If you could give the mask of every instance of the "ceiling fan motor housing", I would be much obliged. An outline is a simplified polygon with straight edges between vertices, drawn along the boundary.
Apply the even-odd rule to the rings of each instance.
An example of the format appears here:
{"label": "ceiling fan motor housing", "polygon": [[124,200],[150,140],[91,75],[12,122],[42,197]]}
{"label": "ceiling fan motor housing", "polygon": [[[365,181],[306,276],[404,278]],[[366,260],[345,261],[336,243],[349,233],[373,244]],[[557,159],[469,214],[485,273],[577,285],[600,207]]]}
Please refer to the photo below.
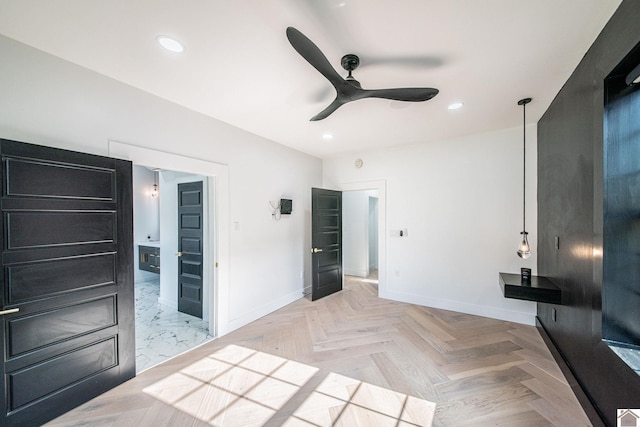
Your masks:
{"label": "ceiling fan motor housing", "polygon": [[359,66],[360,60],[358,56],[354,54],[347,54],[342,57],[341,62],[342,67],[346,70],[350,72],[354,70]]}

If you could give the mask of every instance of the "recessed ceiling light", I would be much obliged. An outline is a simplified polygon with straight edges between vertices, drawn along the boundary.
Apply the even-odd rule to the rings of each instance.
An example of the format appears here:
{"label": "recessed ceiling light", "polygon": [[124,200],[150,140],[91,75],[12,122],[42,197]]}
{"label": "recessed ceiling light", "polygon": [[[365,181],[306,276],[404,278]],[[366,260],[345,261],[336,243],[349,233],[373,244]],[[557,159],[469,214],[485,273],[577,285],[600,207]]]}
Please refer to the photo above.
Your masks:
{"label": "recessed ceiling light", "polygon": [[185,48],[180,42],[175,39],[168,36],[161,35],[156,38],[159,44],[165,49],[174,53],[180,53],[184,52]]}
{"label": "recessed ceiling light", "polygon": [[323,139],[326,140],[332,140],[333,138],[333,134],[329,133],[324,133],[322,136]]}
{"label": "recessed ceiling light", "polygon": [[463,105],[465,105],[461,102],[457,102],[450,104],[448,107],[449,110],[456,110],[462,108]]}

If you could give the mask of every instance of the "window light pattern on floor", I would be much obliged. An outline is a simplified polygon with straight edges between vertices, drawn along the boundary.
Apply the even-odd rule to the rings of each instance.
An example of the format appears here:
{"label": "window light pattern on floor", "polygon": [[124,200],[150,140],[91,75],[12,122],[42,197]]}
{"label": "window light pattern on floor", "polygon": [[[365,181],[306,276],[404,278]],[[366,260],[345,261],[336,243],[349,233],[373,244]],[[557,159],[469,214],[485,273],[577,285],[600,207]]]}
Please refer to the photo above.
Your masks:
{"label": "window light pattern on floor", "polygon": [[211,425],[220,426],[263,426],[278,421],[277,426],[431,426],[435,411],[435,403],[406,395],[333,373],[323,375],[314,367],[236,345],[230,345],[145,388],[145,392],[166,403]]}

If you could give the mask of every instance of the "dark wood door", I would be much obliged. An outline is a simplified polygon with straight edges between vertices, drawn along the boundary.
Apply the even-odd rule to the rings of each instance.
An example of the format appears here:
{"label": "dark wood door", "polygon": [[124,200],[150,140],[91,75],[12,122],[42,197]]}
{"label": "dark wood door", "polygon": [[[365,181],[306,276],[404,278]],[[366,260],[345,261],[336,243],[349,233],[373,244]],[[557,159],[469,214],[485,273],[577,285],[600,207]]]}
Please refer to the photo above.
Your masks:
{"label": "dark wood door", "polygon": [[341,290],[343,286],[342,267],[342,195],[340,191],[312,188],[312,284],[311,299],[315,300],[331,294]]}
{"label": "dark wood door", "polygon": [[0,291],[2,358],[1,425],[39,425],[135,376],[131,162],[5,140],[0,140],[2,190],[0,220],[2,233]]}
{"label": "dark wood door", "polygon": [[203,181],[178,184],[178,292],[178,311],[200,318],[203,316]]}

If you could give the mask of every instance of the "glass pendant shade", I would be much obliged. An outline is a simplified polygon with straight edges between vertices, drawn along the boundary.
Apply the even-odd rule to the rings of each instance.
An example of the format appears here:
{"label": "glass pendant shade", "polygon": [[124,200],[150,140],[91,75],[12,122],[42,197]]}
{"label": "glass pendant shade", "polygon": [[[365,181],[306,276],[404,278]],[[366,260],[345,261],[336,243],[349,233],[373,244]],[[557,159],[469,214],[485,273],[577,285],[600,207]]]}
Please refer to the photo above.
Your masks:
{"label": "glass pendant shade", "polygon": [[154,184],[153,186],[153,190],[151,191],[150,196],[153,198],[157,198],[159,194],[158,192],[158,188],[157,184]]}
{"label": "glass pendant shade", "polygon": [[527,237],[528,233],[525,231],[521,232],[521,233],[523,237],[518,249],[517,254],[520,258],[525,259],[529,258],[531,255],[531,250],[528,241]]}

